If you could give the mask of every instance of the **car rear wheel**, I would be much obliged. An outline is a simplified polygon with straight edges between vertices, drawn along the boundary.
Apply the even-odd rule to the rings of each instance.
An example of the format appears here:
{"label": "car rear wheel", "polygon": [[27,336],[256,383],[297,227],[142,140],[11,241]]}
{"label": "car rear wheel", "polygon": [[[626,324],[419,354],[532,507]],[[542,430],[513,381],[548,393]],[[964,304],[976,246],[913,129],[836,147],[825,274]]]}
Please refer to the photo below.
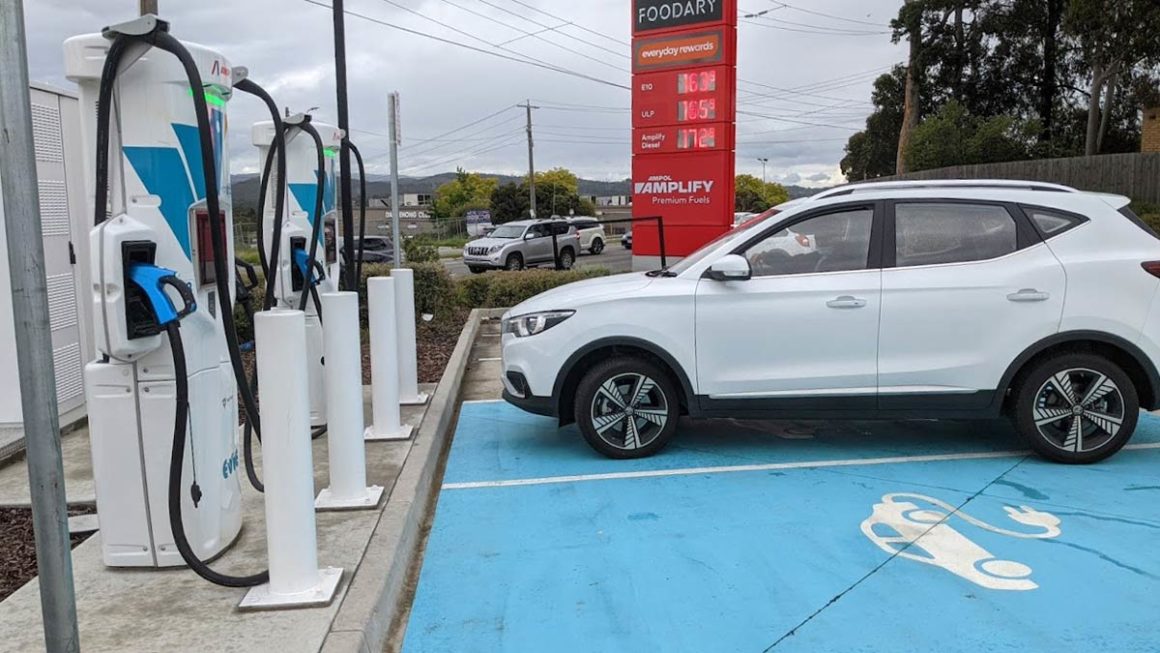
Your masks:
{"label": "car rear wheel", "polygon": [[595,238],[591,244],[590,249],[590,254],[597,255],[601,254],[604,249],[604,241],[600,238]]}
{"label": "car rear wheel", "polygon": [[560,253],[560,264],[562,269],[569,270],[574,266],[575,260],[575,254],[571,248],[565,248]]}
{"label": "car rear wheel", "polygon": [[518,253],[513,253],[508,256],[505,263],[505,269],[512,271],[518,271],[524,269],[524,261],[522,256]]}
{"label": "car rear wheel", "polygon": [[674,435],[679,417],[679,402],[675,388],[668,375],[647,360],[633,357],[619,357],[597,364],[584,375],[577,389],[574,414],[584,438],[595,450],[610,458],[625,459],[647,457],[661,450]]}
{"label": "car rear wheel", "polygon": [[1057,462],[1075,464],[1093,463],[1105,459],[1120,450],[1132,436],[1137,423],[1140,406],[1136,389],[1127,374],[1117,365],[1102,357],[1090,354],[1073,353],[1054,356],[1037,364],[1023,378],[1015,390],[1015,424],[1032,449],[1044,457]]}

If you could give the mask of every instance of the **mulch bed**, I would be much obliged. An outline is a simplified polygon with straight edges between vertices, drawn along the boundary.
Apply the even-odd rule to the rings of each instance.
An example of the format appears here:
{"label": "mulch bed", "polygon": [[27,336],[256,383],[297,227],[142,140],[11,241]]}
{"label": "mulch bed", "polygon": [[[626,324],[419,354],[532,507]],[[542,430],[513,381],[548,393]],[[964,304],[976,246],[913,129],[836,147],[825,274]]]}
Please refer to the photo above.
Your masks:
{"label": "mulch bed", "polygon": [[[37,575],[37,568],[31,508],[0,508],[0,600],[4,599]],[[95,513],[95,508],[90,506],[74,506],[69,509],[69,516],[91,514]],[[74,548],[89,537],[91,533],[70,536],[71,543]]]}

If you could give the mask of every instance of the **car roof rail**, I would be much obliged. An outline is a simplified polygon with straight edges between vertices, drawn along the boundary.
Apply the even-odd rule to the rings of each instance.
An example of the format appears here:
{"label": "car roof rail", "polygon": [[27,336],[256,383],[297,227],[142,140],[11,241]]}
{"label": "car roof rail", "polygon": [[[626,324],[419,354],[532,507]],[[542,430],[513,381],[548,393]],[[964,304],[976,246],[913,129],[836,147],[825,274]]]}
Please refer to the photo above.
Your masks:
{"label": "car roof rail", "polygon": [[1079,193],[1080,191],[1072,187],[1053,183],[1016,180],[992,180],[988,179],[976,180],[948,179],[944,180],[918,180],[871,182],[858,182],[827,190],[811,197],[816,200],[853,194],[857,192],[870,192],[882,190],[916,190],[945,188],[962,189],[966,188],[985,189],[1011,189],[1050,192]]}

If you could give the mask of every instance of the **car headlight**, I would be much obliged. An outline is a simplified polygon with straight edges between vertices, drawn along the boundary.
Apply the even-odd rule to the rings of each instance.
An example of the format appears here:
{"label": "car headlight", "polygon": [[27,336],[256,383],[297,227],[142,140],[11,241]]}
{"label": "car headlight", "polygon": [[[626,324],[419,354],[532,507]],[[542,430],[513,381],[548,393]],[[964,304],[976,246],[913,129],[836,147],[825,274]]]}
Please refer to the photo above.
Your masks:
{"label": "car headlight", "polygon": [[502,332],[514,334],[518,337],[527,337],[539,334],[559,324],[573,315],[576,311],[566,310],[564,311],[549,311],[513,317],[504,321],[502,325]]}
{"label": "car headlight", "polygon": [[502,249],[502,246],[498,245],[494,246],[492,246],[488,251],[489,254],[494,254],[498,252]]}

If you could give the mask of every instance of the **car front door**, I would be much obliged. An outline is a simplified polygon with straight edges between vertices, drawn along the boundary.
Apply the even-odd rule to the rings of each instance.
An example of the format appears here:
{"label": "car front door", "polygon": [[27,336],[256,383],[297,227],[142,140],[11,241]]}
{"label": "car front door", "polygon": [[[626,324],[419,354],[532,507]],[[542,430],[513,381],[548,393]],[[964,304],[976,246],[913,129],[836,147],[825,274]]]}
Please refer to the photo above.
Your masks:
{"label": "car front door", "polygon": [[872,203],[833,208],[806,216],[777,231],[756,237],[736,252],[748,259],[753,276],[743,281],[699,280],[696,299],[696,349],[699,395],[708,395],[705,407],[737,410],[778,408],[865,409],[875,406],[881,275],[878,262],[881,249],[881,211]]}
{"label": "car front door", "polygon": [[539,263],[552,258],[552,250],[550,233],[547,224],[536,224],[529,227],[527,233],[526,247],[527,255],[526,261],[529,263]]}
{"label": "car front door", "polygon": [[914,407],[978,409],[990,405],[994,391],[1011,362],[1026,348],[1058,331],[1067,283],[1063,267],[1016,207],[1007,204],[940,200],[895,202],[887,207],[879,356],[880,406],[885,409]]}

